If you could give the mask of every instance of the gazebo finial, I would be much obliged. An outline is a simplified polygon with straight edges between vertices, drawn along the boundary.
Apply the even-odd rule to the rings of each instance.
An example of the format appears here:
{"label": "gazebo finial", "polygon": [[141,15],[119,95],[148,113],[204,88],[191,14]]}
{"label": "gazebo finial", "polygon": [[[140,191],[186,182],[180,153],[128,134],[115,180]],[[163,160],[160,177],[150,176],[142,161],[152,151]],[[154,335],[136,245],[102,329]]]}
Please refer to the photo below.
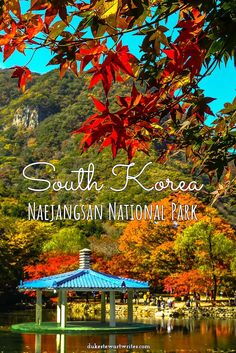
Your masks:
{"label": "gazebo finial", "polygon": [[90,258],[91,250],[87,248],[83,248],[85,249],[80,250],[80,269],[90,269]]}

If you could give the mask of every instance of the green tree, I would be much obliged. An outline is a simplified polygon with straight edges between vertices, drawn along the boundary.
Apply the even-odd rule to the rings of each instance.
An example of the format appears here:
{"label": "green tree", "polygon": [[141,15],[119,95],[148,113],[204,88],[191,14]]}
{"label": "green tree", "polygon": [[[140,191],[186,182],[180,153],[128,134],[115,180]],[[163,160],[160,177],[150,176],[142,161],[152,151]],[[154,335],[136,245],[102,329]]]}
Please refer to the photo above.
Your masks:
{"label": "green tree", "polygon": [[37,262],[38,259],[42,251],[43,242],[48,239],[54,230],[54,227],[50,224],[34,221],[21,220],[8,217],[1,217],[0,235],[0,288],[5,291],[18,285],[20,280],[23,279],[23,270],[24,266]]}
{"label": "green tree", "polygon": [[234,257],[235,249],[235,240],[229,237],[227,233],[223,233],[216,230],[213,221],[211,225],[209,222],[200,221],[184,230],[178,237],[175,243],[175,250],[183,264],[184,267],[189,267],[201,270],[205,275],[211,276],[213,286],[214,298],[216,297],[218,285],[222,282],[223,278],[229,274],[230,270],[230,264]]}
{"label": "green tree", "polygon": [[79,231],[77,227],[65,227],[61,229],[57,232],[57,233],[53,235],[51,239],[44,244],[43,248],[44,252],[58,253],[60,254],[64,253],[73,254],[78,253],[82,248],[87,247],[88,247],[88,241],[84,234]]}

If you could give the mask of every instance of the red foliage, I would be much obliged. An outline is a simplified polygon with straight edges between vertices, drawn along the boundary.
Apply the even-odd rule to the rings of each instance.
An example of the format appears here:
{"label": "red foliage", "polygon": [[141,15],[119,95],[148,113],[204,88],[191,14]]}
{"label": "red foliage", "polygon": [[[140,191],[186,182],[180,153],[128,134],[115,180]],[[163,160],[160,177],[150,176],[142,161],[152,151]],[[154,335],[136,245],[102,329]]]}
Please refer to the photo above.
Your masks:
{"label": "red foliage", "polygon": [[[214,69],[216,63],[225,62],[234,56],[233,39],[233,17],[221,1],[217,7],[206,1],[176,1],[173,6],[171,1],[113,1],[93,0],[79,3],[74,0],[32,0],[29,11],[25,12],[21,10],[21,0],[0,1],[0,49],[3,53],[4,60],[8,59],[16,50],[24,54],[26,47],[35,50],[47,47],[54,55],[48,65],[59,65],[61,79],[69,69],[77,76],[85,72],[85,68],[89,65],[88,73],[89,88],[102,84],[105,96],[105,103],[93,98],[97,112],[88,118],[81,128],[77,129],[74,133],[84,133],[82,144],[85,151],[93,145],[100,145],[100,150],[111,145],[113,158],[121,148],[125,150],[130,161],[138,150],[148,153],[152,141],[158,142],[158,161],[164,163],[170,154],[180,151],[185,151],[186,157],[193,162],[193,169],[208,174],[211,179],[215,176],[220,180],[227,168],[235,158],[232,152],[235,148],[235,140],[233,130],[235,123],[233,113],[235,109],[225,111],[223,116],[224,124],[218,123],[219,119],[211,127],[204,124],[208,114],[213,114],[208,105],[213,98],[204,97],[203,91],[199,87],[199,82]],[[120,106],[117,111],[112,111],[109,104],[109,93],[113,83],[128,81],[128,79],[140,82],[143,86],[143,92],[138,92],[135,86],[127,97],[117,97],[117,101]],[[129,48],[122,43],[123,34],[132,32],[143,37],[143,41],[140,50],[141,56],[140,60],[130,53]],[[26,67],[16,67],[13,77],[18,77],[18,86],[24,91],[27,80],[31,79],[31,74]],[[174,14],[179,16],[176,27],[179,33],[176,38],[174,27],[168,37],[164,34],[169,29],[159,24]],[[229,27],[222,26],[221,16],[229,20]],[[219,190],[216,198],[223,192]],[[202,72],[203,64],[207,69]],[[79,23],[76,28],[73,23]]]}
{"label": "red foliage", "polygon": [[54,0],[48,1],[37,0],[33,0],[32,2],[31,0],[31,10],[46,10],[45,15],[44,23],[45,22],[48,27],[58,14],[62,20],[67,21],[67,8],[65,8],[69,5],[73,5],[75,1],[71,0],[62,0],[58,1]]}
{"label": "red foliage", "polygon": [[191,293],[194,291],[201,292],[199,293],[204,293],[212,287],[212,282],[210,277],[206,275],[203,274],[200,270],[196,269],[185,272],[173,274],[167,277],[163,280],[164,288],[165,291],[168,292],[173,293],[177,295],[183,295]]}
{"label": "red foliage", "polygon": [[[85,150],[98,141],[99,136],[104,138],[100,147],[100,151],[105,147],[111,145],[113,157],[114,159],[119,149],[123,149],[127,151],[129,159],[130,161],[138,149],[147,152],[149,144],[149,139],[147,132],[150,134],[154,134],[155,129],[152,124],[159,124],[159,119],[154,116],[154,111],[155,113],[158,96],[150,94],[144,95],[137,91],[136,87],[134,85],[130,97],[117,97],[117,102],[122,108],[114,114],[109,111],[109,104],[105,105],[101,102],[93,98],[95,105],[99,112],[90,117],[82,126],[79,130],[78,130],[73,133],[84,133],[85,135],[81,143]],[[149,117],[153,114],[152,118]]]}
{"label": "red foliage", "polygon": [[118,254],[107,260],[101,257],[97,257],[95,253],[92,256],[93,265],[93,269],[97,271],[110,274],[127,278],[134,278],[138,279],[143,280],[143,277],[138,274],[133,272],[132,264],[126,259],[124,257],[122,254]]}
{"label": "red foliage", "polygon": [[25,89],[25,88],[27,80],[32,80],[32,75],[30,70],[26,67],[21,67],[18,66],[14,67],[15,71],[13,73],[11,77],[14,78],[18,78],[18,87],[20,90],[21,88],[24,93]]}
{"label": "red foliage", "polygon": [[24,269],[25,276],[29,279],[37,279],[43,277],[49,276],[74,270],[78,268],[79,266],[79,255],[67,255],[69,254],[63,255],[52,255],[48,254],[46,255],[42,255],[38,264],[25,266]]}
{"label": "red foliage", "polygon": [[[169,136],[169,130],[162,131],[161,119],[168,113],[160,108],[168,105],[169,114],[174,117],[178,114],[185,114],[185,111],[176,102],[172,107],[175,92],[179,90],[179,85],[172,82],[173,78],[185,72],[190,74],[190,81],[199,74],[205,55],[205,50],[201,49],[198,43],[198,37],[201,33],[204,22],[205,15],[201,15],[199,11],[192,9],[191,14],[184,13],[184,18],[178,23],[178,27],[181,28],[179,36],[170,47],[171,48],[162,50],[167,56],[164,70],[145,94],[140,94],[134,85],[130,96],[124,97],[117,97],[118,103],[122,108],[114,113],[109,110],[109,105],[107,101],[106,105],[94,100],[95,107],[97,108],[98,112],[86,120],[82,127],[73,133],[84,133],[85,135],[81,143],[85,151],[92,145],[100,142],[100,151],[105,147],[110,145],[114,159],[119,149],[124,149],[128,154],[129,161],[132,159],[137,150],[148,152],[150,142],[155,138],[166,140]],[[94,49],[87,50],[85,58],[86,64],[91,61],[94,67],[88,71],[94,73],[90,83],[90,88],[100,81],[102,81],[106,96],[111,86],[112,80],[117,81],[122,81],[119,71],[126,73],[130,76],[134,76],[134,72],[132,68],[137,59],[128,52],[128,47],[122,47],[121,41],[117,46],[115,54],[111,51],[106,51],[107,56],[102,64],[98,64],[98,60],[93,61],[94,55]],[[192,112],[199,120],[203,122],[205,112],[210,111],[207,105],[205,110],[201,110],[201,114]],[[167,145],[169,153],[175,149],[174,143]],[[85,66],[83,61],[81,68]],[[155,91],[149,90],[155,87]],[[98,53],[100,58],[101,52]]]}

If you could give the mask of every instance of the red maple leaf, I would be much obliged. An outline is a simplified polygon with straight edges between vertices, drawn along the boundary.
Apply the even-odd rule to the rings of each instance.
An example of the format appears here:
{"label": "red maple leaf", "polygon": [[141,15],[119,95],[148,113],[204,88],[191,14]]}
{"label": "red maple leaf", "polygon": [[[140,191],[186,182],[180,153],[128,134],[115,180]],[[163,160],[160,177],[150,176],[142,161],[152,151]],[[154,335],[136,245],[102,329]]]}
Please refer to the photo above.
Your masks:
{"label": "red maple leaf", "polygon": [[[99,45],[97,48],[85,49],[81,48],[79,54],[84,56],[81,62],[81,69],[83,69],[90,61],[93,65],[93,69],[88,70],[88,73],[92,73],[93,75],[91,79],[89,87],[90,89],[96,85],[97,83],[101,81],[103,85],[106,96],[110,89],[112,82],[115,81],[123,82],[123,78],[121,76],[122,73],[133,77],[135,76],[132,65],[137,62],[136,57],[130,54],[127,46],[122,46],[122,42],[119,42],[116,48],[116,51],[110,50]],[[102,54],[106,55],[105,60],[101,63],[98,62]]]}
{"label": "red maple leaf", "polygon": [[75,5],[73,0],[59,0],[61,1],[55,0],[49,0],[51,1],[45,0],[35,0],[31,1],[31,11],[34,10],[34,11],[39,10],[46,10],[45,15],[45,19],[44,21],[46,26],[48,27],[56,17],[58,15],[65,22],[67,22],[67,6],[71,5]]}
{"label": "red maple leaf", "polygon": [[27,80],[32,80],[32,74],[30,70],[26,67],[15,66],[15,67],[11,68],[16,70],[13,72],[11,77],[14,78],[18,78],[18,88],[23,90],[22,91],[24,92],[25,90]]}

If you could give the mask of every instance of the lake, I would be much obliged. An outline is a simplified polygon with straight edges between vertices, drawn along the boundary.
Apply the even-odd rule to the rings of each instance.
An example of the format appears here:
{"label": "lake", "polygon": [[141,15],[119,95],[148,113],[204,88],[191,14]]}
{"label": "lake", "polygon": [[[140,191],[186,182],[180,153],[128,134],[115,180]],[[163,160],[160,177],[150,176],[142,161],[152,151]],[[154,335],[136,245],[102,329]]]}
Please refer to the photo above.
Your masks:
{"label": "lake", "polygon": [[[122,353],[126,352],[149,353],[173,353],[236,352],[236,320],[230,319],[168,319],[138,320],[147,323],[154,323],[157,331],[153,332],[140,333],[108,335],[75,334],[57,335],[47,335],[23,334],[14,333],[9,330],[9,325],[20,322],[33,321],[34,317],[34,311],[19,311],[10,313],[0,313],[0,353],[79,353],[118,352]],[[53,317],[50,311],[44,314],[46,320]]]}

